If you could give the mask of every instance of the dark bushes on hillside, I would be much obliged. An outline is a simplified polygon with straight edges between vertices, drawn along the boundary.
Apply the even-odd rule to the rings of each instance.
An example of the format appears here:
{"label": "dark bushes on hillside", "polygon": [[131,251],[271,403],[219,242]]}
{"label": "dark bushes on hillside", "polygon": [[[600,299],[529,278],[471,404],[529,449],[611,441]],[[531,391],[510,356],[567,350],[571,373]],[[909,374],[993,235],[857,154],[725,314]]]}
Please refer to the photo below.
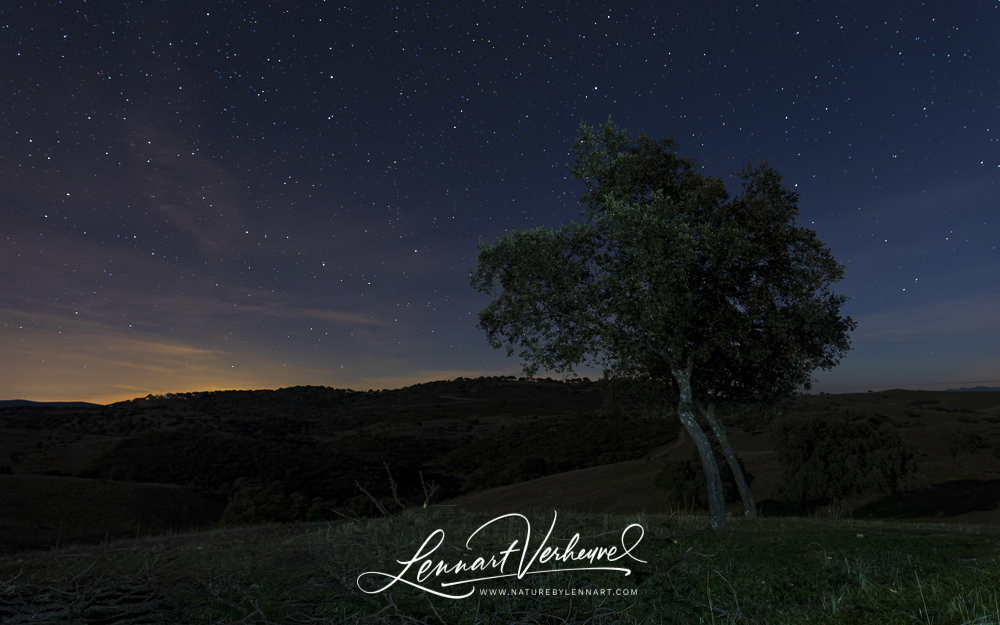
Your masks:
{"label": "dark bushes on hillside", "polygon": [[224,525],[253,524],[275,522],[318,521],[336,518],[333,512],[333,506],[319,497],[309,498],[298,492],[288,494],[255,486],[246,486],[229,497],[228,504],[219,523]]}
{"label": "dark bushes on hillside", "polygon": [[860,495],[908,492],[926,488],[927,482],[918,471],[913,455],[892,424],[865,413],[843,411],[838,413],[789,415],[774,422],[772,437],[782,470],[780,485],[776,494],[779,500],[803,502]]}

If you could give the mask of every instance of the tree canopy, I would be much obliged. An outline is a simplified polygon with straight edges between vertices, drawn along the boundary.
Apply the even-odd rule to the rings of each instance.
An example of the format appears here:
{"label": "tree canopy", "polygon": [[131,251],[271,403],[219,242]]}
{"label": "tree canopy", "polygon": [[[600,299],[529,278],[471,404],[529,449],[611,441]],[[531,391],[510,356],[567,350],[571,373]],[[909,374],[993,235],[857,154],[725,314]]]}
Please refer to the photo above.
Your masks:
{"label": "tree canopy", "polygon": [[642,133],[634,139],[610,122],[597,129],[582,124],[573,151],[572,175],[583,182],[581,220],[553,229],[542,227],[509,233],[488,244],[480,242],[477,267],[471,272],[471,286],[494,297],[478,316],[489,343],[523,359],[525,372],[531,376],[540,368],[567,373],[582,363],[623,376],[637,376],[670,381],[676,391],[678,415],[698,447],[706,467],[713,528],[725,529],[721,484],[709,444],[695,418],[695,406],[719,400],[751,401],[786,395],[798,388],[809,388],[814,369],[834,367],[849,347],[848,334],[855,322],[839,314],[846,297],[833,293],[830,287],[842,278],[843,270],[813,231],[795,225],[798,195],[782,185],[780,174],[765,163],[747,164],[735,173],[741,181],[740,193],[732,197],[720,179],[700,173],[696,160],[680,155],[672,138],[655,140]]}

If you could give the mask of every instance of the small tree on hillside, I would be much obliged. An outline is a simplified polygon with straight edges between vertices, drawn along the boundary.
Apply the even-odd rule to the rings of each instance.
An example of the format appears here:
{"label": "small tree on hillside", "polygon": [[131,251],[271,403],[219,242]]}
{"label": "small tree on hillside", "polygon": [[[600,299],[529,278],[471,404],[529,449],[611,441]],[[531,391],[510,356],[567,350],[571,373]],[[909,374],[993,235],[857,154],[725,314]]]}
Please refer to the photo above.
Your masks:
{"label": "small tree on hillside", "polygon": [[[570,373],[581,362],[620,377],[663,381],[676,399],[676,413],[697,447],[704,468],[712,529],[727,530],[720,473],[698,415],[713,423],[708,404],[714,400],[744,400],[809,385],[812,370],[834,366],[847,348],[852,321],[839,315],[845,297],[831,293],[830,286],[842,278],[842,269],[811,230],[796,227],[797,195],[781,185],[779,173],[763,164],[741,168],[742,193],[731,198],[720,179],[699,174],[695,160],[679,155],[672,139],[654,140],[643,134],[633,139],[609,122],[597,131],[583,124],[574,148],[576,159],[571,172],[584,183],[582,221],[555,230],[544,228],[512,232],[490,244],[480,243],[478,263],[471,276],[472,287],[495,297],[478,315],[491,345],[522,357],[526,374],[532,375],[540,368]],[[723,430],[712,425],[722,444],[727,449]]]}
{"label": "small tree on hillside", "polygon": [[990,448],[990,443],[988,439],[982,435],[976,432],[965,430],[960,430],[951,433],[947,436],[946,441],[948,450],[952,457],[956,466],[960,464],[961,460],[976,453],[979,449],[986,449]]}

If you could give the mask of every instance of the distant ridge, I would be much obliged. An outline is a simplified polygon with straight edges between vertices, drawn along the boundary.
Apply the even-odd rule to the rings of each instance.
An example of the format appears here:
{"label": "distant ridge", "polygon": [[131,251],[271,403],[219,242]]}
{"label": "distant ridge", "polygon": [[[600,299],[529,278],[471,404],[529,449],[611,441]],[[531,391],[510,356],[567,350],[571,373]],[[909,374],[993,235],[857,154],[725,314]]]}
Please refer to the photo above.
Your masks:
{"label": "distant ridge", "polygon": [[966,387],[954,389],[948,389],[947,393],[948,392],[995,392],[1000,391],[1000,387],[993,387],[977,386],[975,387]]}
{"label": "distant ridge", "polygon": [[27,400],[0,400],[0,408],[19,407],[42,407],[65,408],[103,408],[104,406],[99,404],[84,402],[38,402]]}

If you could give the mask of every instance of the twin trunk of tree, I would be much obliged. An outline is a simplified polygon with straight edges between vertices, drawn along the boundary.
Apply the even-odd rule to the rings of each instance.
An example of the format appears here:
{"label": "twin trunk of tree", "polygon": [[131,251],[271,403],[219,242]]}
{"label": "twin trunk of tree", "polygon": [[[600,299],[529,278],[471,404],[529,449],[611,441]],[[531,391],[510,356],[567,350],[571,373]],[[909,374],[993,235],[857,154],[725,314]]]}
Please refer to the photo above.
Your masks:
{"label": "twin trunk of tree", "polygon": [[709,407],[700,409],[703,416],[710,425],[720,445],[734,476],[744,507],[744,513],[747,518],[756,518],[756,505],[752,494],[746,481],[745,476],[729,443],[724,427],[715,416],[714,406],[709,403]]}
{"label": "twin trunk of tree", "polygon": [[689,364],[686,368],[675,367],[671,370],[679,389],[678,412],[681,421],[697,448],[700,455],[705,473],[709,508],[709,520],[711,529],[717,533],[727,532],[728,528],[721,477],[709,440],[695,418],[690,380],[692,368]]}
{"label": "twin trunk of tree", "polygon": [[[709,440],[695,418],[690,380],[691,366],[686,368],[673,368],[672,372],[679,389],[678,412],[681,422],[697,447],[705,473],[707,491],[709,502],[710,527],[717,532],[729,531],[726,517],[724,492],[720,471]],[[707,409],[699,407],[699,411],[709,424],[720,445],[735,478],[744,507],[744,514],[749,518],[756,518],[756,505],[742,470],[727,438],[724,427],[715,416],[714,406],[710,405]]]}

